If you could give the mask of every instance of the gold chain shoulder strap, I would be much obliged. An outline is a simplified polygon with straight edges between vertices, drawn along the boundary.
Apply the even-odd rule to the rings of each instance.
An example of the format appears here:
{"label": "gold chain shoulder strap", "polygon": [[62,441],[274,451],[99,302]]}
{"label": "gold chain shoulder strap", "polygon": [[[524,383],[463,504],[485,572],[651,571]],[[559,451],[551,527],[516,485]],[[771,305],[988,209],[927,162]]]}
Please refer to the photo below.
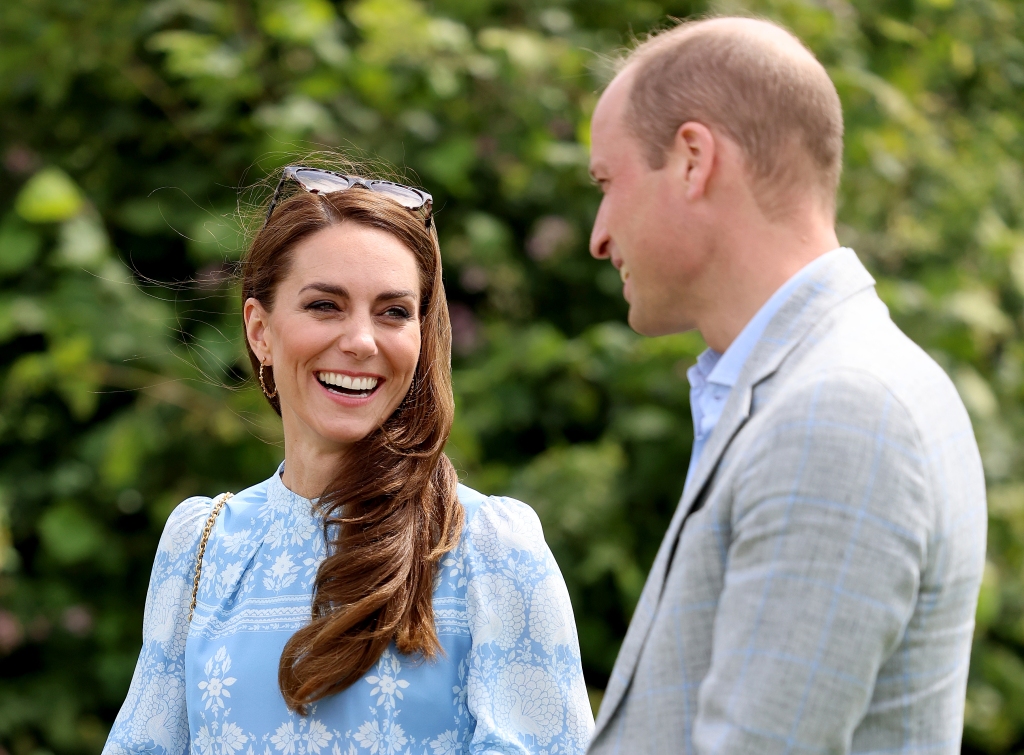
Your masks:
{"label": "gold chain shoulder strap", "polygon": [[196,563],[194,579],[188,618],[188,622],[191,623],[196,605],[201,575],[202,565],[207,543],[216,519],[226,502],[234,495],[230,491],[221,494],[214,499],[212,510],[206,522],[200,541]]}

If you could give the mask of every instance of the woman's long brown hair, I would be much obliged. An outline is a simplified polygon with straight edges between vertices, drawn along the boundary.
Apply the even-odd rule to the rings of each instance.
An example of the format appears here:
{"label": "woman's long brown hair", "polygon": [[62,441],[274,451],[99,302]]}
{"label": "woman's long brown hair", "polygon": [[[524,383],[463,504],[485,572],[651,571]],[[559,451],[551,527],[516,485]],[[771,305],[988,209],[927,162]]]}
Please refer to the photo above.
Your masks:
{"label": "woman's long brown hair", "polygon": [[[421,348],[413,382],[403,402],[379,429],[355,444],[316,505],[323,519],[329,552],[319,568],[313,592],[311,623],[291,636],[279,661],[279,686],[289,708],[304,714],[308,704],[350,686],[373,666],[393,639],[400,652],[432,658],[441,650],[434,624],[432,593],[438,560],[458,542],[465,514],[456,496],[457,474],[443,450],[449,435],[454,411],[450,366],[451,338],[449,317],[441,277],[441,259],[435,232],[426,228],[423,217],[372,191],[356,188],[327,195],[299,193],[277,206],[268,225],[257,234],[242,264],[242,299],[255,298],[270,312],[278,283],[288,274],[292,250],[299,241],[329,226],[351,222],[388,231],[407,246],[417,259],[421,288]],[[264,381],[273,393],[272,369],[264,368]],[[260,363],[249,347],[254,372]],[[269,401],[280,415],[279,397]]]}

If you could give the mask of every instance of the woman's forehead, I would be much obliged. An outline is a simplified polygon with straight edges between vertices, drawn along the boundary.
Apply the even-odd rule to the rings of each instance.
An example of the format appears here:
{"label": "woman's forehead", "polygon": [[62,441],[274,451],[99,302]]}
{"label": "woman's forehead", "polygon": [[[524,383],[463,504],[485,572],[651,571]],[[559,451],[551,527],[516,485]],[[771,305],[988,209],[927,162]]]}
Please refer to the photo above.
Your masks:
{"label": "woman's forehead", "polygon": [[321,230],[304,239],[294,247],[287,281],[300,288],[312,280],[324,281],[347,288],[381,287],[419,291],[420,274],[415,253],[394,235],[384,230],[354,223],[342,223]]}

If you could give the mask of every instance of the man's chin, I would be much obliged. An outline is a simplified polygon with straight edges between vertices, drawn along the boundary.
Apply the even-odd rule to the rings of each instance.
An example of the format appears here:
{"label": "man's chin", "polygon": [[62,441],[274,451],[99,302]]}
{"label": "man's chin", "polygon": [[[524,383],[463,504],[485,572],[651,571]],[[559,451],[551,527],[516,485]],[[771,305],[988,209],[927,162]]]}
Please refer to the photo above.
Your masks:
{"label": "man's chin", "polygon": [[636,333],[648,337],[655,337],[683,333],[694,329],[695,325],[687,325],[674,321],[648,316],[641,307],[631,305],[627,317],[628,324]]}

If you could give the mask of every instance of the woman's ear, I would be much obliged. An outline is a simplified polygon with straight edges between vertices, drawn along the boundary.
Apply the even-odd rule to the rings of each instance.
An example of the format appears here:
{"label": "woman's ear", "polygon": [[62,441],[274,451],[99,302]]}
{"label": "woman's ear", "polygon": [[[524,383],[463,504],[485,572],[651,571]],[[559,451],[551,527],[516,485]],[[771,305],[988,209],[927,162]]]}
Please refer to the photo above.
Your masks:
{"label": "woman's ear", "polygon": [[245,302],[243,306],[243,316],[248,343],[260,362],[272,366],[270,335],[268,326],[269,322],[269,314],[263,306],[257,299],[250,297]]}

